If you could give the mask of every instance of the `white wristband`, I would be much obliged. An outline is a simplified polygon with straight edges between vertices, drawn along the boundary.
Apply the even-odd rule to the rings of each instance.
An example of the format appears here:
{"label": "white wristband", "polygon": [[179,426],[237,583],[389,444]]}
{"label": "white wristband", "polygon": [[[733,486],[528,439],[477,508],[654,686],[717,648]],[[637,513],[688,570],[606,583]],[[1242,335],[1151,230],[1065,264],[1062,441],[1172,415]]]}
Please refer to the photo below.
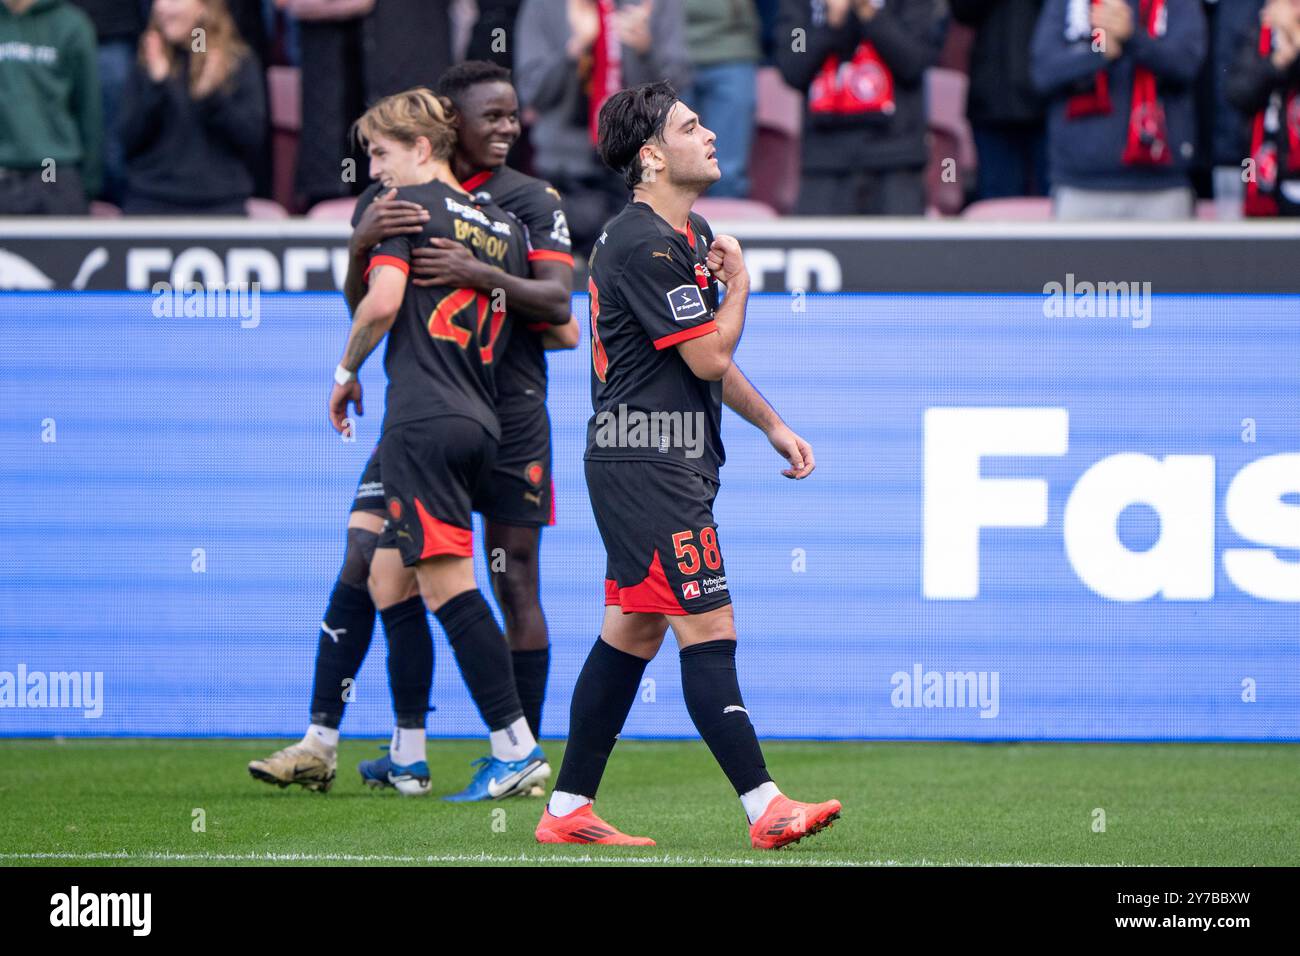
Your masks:
{"label": "white wristband", "polygon": [[334,375],[334,380],[338,386],[345,386],[356,379],[356,373],[348,370],[340,364],[336,368]]}

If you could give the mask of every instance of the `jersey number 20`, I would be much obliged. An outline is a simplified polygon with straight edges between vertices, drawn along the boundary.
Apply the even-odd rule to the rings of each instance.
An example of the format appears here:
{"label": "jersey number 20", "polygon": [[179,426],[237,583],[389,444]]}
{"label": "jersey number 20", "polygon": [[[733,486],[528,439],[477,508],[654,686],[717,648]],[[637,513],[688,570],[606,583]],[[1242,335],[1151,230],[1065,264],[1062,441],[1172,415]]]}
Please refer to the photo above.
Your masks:
{"label": "jersey number 20", "polygon": [[[458,289],[443,297],[435,307],[428,322],[428,330],[431,337],[455,342],[462,349],[468,348],[472,338],[477,338],[481,361],[486,365],[493,362],[493,347],[505,321],[505,311],[492,306],[487,296],[480,292],[470,289]],[[454,323],[452,319],[472,310],[473,323],[472,329]]]}

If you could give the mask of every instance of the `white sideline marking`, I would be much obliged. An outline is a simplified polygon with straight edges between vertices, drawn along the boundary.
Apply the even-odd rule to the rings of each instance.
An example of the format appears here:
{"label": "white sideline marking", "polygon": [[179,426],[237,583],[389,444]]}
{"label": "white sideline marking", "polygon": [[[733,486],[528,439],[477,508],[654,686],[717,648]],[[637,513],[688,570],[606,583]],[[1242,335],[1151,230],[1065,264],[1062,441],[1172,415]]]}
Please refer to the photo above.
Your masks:
{"label": "white sideline marking", "polygon": [[[860,866],[1052,867],[1095,867],[1099,864],[1024,862],[995,863],[959,860],[948,861],[926,860],[825,860],[814,858],[771,857],[745,858],[658,854],[635,856],[551,855],[468,853],[414,856],[410,855],[323,853],[213,853],[131,852],[57,853],[0,853],[0,859],[13,861],[64,860],[72,862],[109,861],[166,862],[266,862],[289,863],[311,862],[416,863],[519,863],[566,865],[588,863],[667,865],[802,866],[854,867]],[[1130,864],[1117,863],[1113,866],[1126,866]]]}

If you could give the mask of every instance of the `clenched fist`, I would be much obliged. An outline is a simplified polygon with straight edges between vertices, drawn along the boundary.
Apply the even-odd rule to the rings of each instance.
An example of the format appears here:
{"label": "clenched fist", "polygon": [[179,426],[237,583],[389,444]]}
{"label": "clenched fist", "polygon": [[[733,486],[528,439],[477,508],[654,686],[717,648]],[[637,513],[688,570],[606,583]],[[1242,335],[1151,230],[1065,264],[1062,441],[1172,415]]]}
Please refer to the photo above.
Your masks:
{"label": "clenched fist", "polygon": [[727,235],[717,235],[711,244],[706,259],[706,263],[711,272],[724,284],[730,285],[738,278],[747,280],[748,276],[739,242],[735,237]]}

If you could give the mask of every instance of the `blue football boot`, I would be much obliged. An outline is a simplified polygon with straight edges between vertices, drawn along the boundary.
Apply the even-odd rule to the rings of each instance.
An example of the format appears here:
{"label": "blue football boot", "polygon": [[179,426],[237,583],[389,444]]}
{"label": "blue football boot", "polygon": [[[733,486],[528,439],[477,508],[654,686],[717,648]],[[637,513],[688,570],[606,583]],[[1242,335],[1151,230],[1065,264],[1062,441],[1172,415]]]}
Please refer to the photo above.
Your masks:
{"label": "blue football boot", "polygon": [[539,745],[526,758],[516,761],[503,761],[490,756],[481,758],[472,763],[478,768],[467,788],[459,793],[446,796],[444,800],[452,802],[469,802],[501,799],[526,793],[535,785],[540,785],[550,776],[551,770]]}
{"label": "blue football boot", "polygon": [[404,796],[420,796],[429,794],[431,790],[430,774],[427,762],[422,761],[406,766],[395,764],[387,752],[380,757],[358,763],[358,769],[363,783],[372,789],[393,788]]}

